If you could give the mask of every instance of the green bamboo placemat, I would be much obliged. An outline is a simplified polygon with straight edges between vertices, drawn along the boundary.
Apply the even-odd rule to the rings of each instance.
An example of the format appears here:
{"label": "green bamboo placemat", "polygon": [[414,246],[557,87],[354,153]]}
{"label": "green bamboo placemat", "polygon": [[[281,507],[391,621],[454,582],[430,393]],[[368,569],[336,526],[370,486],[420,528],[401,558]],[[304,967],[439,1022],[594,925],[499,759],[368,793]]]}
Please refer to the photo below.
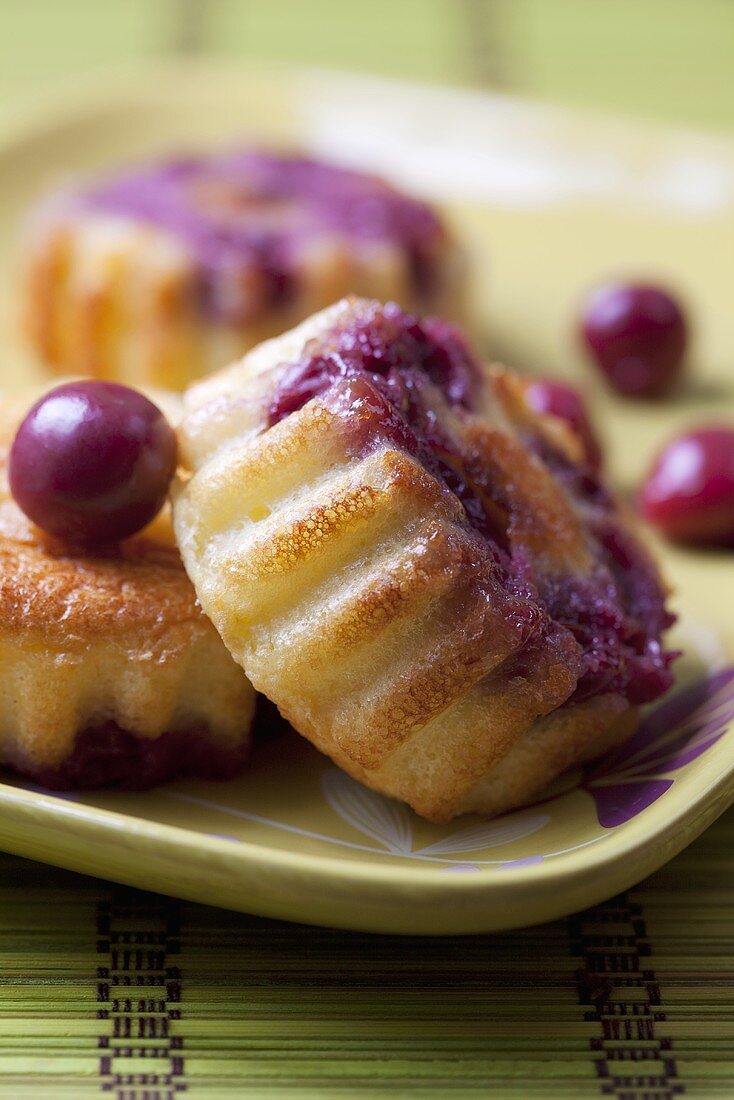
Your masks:
{"label": "green bamboo placemat", "polygon": [[629,893],[563,921],[501,935],[429,939],[359,935],[262,920],[143,893],[2,855],[0,861],[0,1097],[16,1100],[103,1097],[119,1100],[218,1100],[253,1097],[478,1097],[539,1098],[610,1097],[616,1100],[671,1100],[675,1097],[734,1097],[734,810],[677,859]]}

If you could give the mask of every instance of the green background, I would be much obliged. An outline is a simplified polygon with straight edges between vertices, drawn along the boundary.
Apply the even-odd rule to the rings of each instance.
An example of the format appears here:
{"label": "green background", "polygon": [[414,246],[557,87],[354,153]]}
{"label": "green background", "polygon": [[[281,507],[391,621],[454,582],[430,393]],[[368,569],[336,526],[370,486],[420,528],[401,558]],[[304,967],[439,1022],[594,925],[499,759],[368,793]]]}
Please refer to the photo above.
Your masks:
{"label": "green background", "polygon": [[425,80],[493,87],[517,94],[674,121],[709,129],[734,129],[734,2],[725,0],[361,0],[138,0],[0,0],[0,111],[18,99],[93,70],[182,52],[207,53],[242,59],[269,59],[398,75]]}

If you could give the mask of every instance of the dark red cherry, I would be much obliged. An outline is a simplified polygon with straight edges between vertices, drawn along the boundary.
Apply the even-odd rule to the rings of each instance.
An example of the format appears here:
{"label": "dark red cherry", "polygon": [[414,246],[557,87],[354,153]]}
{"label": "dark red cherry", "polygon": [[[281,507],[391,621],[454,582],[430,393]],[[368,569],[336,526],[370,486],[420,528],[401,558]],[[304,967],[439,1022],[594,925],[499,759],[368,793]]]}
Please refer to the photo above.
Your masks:
{"label": "dark red cherry", "polygon": [[711,425],[693,430],[672,440],[656,458],[641,493],[641,505],[645,517],[669,539],[699,545],[734,545],[734,427]]}
{"label": "dark red cherry", "polygon": [[595,362],[614,388],[623,395],[646,397],[660,396],[669,391],[680,374],[687,337],[686,321],[681,307],[672,295],[662,288],[640,284],[608,284],[597,288],[587,298],[582,308],[581,329],[583,338]]}
{"label": "dark red cherry", "polygon": [[64,384],[47,393],[32,408],[19,427],[10,451],[8,471],[11,493],[24,513],[47,533],[77,544],[90,545],[118,540],[136,532],[154,518],[164,502],[176,463],[176,436],[161,411],[142,394],[123,385],[98,380]]}
{"label": "dark red cherry", "polygon": [[538,413],[549,414],[566,421],[578,436],[583,445],[587,461],[592,468],[597,469],[601,466],[602,453],[583,398],[575,388],[560,381],[548,379],[538,379],[528,385],[525,392],[528,403]]}

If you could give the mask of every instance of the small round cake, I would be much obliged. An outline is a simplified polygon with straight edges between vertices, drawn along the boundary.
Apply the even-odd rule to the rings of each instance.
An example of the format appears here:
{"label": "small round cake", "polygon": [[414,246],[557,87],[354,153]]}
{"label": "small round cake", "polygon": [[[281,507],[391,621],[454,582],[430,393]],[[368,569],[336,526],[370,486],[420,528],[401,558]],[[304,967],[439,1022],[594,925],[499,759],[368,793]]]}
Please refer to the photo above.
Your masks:
{"label": "small round cake", "polygon": [[666,610],[664,585],[625,508],[590,463],[582,441],[564,418],[535,412],[526,381],[501,367],[484,365],[453,325],[404,313],[396,304],[345,300],[190,390],[179,435],[181,475],[173,490],[175,528],[181,553],[202,605],[258,690],[268,696],[295,728],[354,777],[440,823],[469,810],[493,815],[528,802],[565,768],[595,758],[634,730],[639,706],[660,696],[673,681],[662,637],[673,617]]}
{"label": "small round cake", "polygon": [[463,312],[465,259],[440,217],[429,205],[401,193],[383,180],[298,155],[246,151],[178,160],[129,172],[80,190],[54,194],[38,208],[28,235],[25,286],[25,326],[36,353],[52,370],[181,390],[195,378],[225,364],[264,339],[280,333],[348,292],[396,300],[407,308],[455,317]]}
{"label": "small round cake", "polygon": [[[28,520],[8,492],[7,456],[16,429],[31,403],[30,399],[0,401],[0,763],[55,789],[114,786],[141,789],[180,775],[227,779],[240,769],[247,754],[256,693],[199,607],[175,546],[168,508],[139,535],[95,551],[77,551],[46,535]],[[174,406],[171,394],[163,401],[169,413]]]}

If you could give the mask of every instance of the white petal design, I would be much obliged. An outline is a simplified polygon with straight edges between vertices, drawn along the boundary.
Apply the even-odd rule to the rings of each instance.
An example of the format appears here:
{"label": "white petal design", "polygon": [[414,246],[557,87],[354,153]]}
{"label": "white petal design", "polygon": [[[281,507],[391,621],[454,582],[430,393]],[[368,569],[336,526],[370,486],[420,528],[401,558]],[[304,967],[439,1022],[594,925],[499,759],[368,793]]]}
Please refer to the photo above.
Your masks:
{"label": "white petal design", "polygon": [[[709,673],[714,673],[726,667],[727,662],[726,653],[719,633],[705,623],[685,617],[678,625],[678,631],[689,644],[691,649],[695,650]],[[681,649],[686,649],[689,647],[682,644]]]}
{"label": "white petal design", "polygon": [[430,845],[414,852],[415,855],[446,855],[499,846],[521,839],[538,831],[551,820],[548,814],[539,814],[521,813],[490,822],[482,823],[458,830]]}
{"label": "white petal design", "polygon": [[380,843],[392,854],[410,854],[412,850],[412,828],[408,809],[402,804],[371,790],[335,767],[326,771],[322,777],[322,789],[329,804],[343,820]]}

